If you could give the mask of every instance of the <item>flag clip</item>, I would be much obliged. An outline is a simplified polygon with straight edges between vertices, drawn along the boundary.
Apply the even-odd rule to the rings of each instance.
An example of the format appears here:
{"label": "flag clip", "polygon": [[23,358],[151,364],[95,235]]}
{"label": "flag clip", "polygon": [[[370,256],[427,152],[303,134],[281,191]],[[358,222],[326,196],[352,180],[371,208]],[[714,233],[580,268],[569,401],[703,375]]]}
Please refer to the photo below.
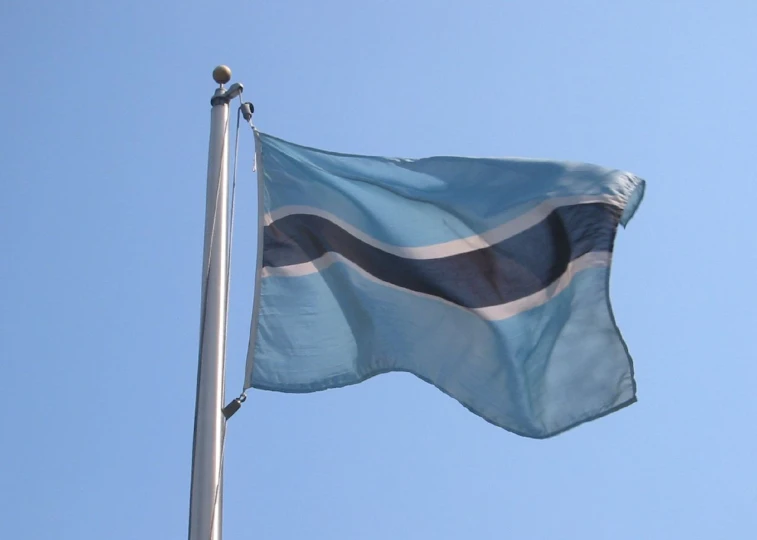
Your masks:
{"label": "flag clip", "polygon": [[245,102],[240,105],[241,114],[247,122],[251,122],[254,111],[254,105],[250,102]]}
{"label": "flag clip", "polygon": [[242,393],[240,396],[234,399],[221,410],[226,420],[230,419],[241,407],[247,397],[245,393]]}

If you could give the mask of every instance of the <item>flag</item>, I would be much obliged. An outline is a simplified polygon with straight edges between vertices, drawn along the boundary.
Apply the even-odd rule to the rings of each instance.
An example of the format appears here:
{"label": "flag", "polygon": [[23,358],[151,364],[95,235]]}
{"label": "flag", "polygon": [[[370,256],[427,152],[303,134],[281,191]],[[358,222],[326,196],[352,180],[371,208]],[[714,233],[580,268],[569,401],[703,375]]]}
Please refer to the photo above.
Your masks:
{"label": "flag", "polygon": [[283,392],[312,392],[355,384],[385,372],[408,372],[433,385],[491,423],[522,436],[546,438],[629,405],[637,399],[632,362],[613,315],[608,290],[613,247],[619,223],[626,226],[642,200],[645,182],[634,174],[587,164],[541,160],[444,157],[405,159],[342,154],[304,147],[255,131],[261,223],[253,316],[244,387]]}

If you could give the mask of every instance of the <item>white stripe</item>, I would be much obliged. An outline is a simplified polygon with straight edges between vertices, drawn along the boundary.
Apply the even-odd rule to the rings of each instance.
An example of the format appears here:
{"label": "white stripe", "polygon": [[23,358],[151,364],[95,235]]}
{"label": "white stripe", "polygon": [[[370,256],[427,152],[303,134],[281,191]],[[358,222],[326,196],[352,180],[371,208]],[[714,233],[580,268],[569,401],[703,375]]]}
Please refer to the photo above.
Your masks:
{"label": "white stripe", "polygon": [[404,288],[381,280],[370,274],[356,264],[337,253],[329,252],[319,258],[310,262],[284,267],[267,267],[262,269],[262,278],[279,276],[284,277],[297,277],[319,272],[338,262],[348,266],[373,282],[398,290],[415,295],[436,300],[474,313],[486,320],[502,320],[542,305],[549,301],[569,286],[573,278],[578,272],[591,268],[610,267],[612,252],[590,252],[572,261],[568,266],[565,272],[555,281],[545,288],[530,295],[514,301],[494,306],[479,308],[467,308],[436,296]]}
{"label": "white stripe", "polygon": [[568,287],[578,272],[591,268],[610,267],[612,252],[590,252],[572,261],[561,276],[547,287],[528,296],[504,304],[474,309],[476,313],[486,320],[502,320],[542,305],[546,303]]}
{"label": "white stripe", "polygon": [[597,195],[593,196],[577,196],[549,199],[523,214],[481,234],[427,246],[409,247],[398,246],[385,243],[370,236],[326,211],[308,206],[286,206],[264,215],[264,221],[267,226],[279,219],[290,215],[301,214],[317,216],[332,222],[363,242],[391,254],[411,259],[435,259],[465,253],[495,245],[532,227],[542,221],[554,210],[560,207],[579,204],[602,203],[611,204],[623,208],[623,201],[617,197],[606,195]]}

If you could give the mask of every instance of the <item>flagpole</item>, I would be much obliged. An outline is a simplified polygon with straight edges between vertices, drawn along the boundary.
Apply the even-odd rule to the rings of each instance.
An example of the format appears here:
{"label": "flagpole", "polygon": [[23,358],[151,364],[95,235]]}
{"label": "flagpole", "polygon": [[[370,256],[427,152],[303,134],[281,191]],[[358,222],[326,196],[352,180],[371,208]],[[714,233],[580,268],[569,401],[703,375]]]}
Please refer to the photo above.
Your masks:
{"label": "flagpole", "polygon": [[228,207],[229,102],[242,92],[242,86],[236,82],[227,89],[223,86],[231,80],[231,70],[225,66],[218,66],[213,72],[214,81],[219,85],[211,99],[211,121],[208,162],[202,283],[200,336],[191,480],[188,540],[222,540],[222,484],[225,419],[223,413],[227,311],[227,288],[229,276]]}

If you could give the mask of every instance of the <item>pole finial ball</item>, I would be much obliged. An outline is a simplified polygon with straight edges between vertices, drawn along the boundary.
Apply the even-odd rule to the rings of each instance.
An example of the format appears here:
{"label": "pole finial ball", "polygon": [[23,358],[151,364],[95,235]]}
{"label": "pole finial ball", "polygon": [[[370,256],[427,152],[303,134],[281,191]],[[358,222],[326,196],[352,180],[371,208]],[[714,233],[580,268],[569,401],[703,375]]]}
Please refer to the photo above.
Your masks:
{"label": "pole finial ball", "polygon": [[213,71],[213,78],[215,82],[222,85],[228,83],[231,79],[231,70],[228,66],[224,65],[218,65]]}

